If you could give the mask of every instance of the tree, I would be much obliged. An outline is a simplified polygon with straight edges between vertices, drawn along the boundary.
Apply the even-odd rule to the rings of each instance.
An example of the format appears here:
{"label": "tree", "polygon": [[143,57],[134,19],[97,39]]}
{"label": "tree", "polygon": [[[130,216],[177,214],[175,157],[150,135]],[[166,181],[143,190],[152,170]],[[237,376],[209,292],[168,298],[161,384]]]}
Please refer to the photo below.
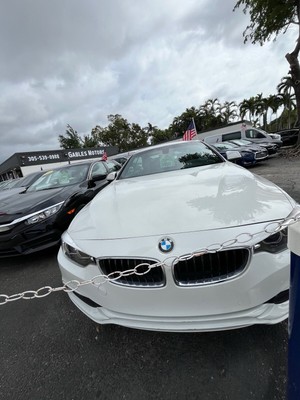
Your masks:
{"label": "tree", "polygon": [[162,130],[163,129],[158,129],[157,127],[153,127],[153,129],[151,133],[151,145],[153,145],[169,141],[176,139],[176,134],[174,134],[170,128]]}
{"label": "tree", "polygon": [[220,109],[222,121],[227,124],[234,121],[238,116],[238,108],[237,104],[233,101],[230,102],[226,101],[225,101],[223,105],[220,105]]}
{"label": "tree", "polygon": [[81,148],[82,146],[82,140],[76,130],[74,130],[68,123],[65,135],[59,135],[59,139],[60,147],[63,149],[76,148]]}
{"label": "tree", "polygon": [[288,129],[292,128],[291,127],[291,112],[295,107],[295,103],[293,98],[294,92],[292,95],[293,86],[291,77],[287,76],[286,76],[281,79],[281,83],[277,85],[278,94],[281,98],[281,102],[284,108],[282,113],[284,116],[287,112],[288,118]]}
{"label": "tree", "polygon": [[297,121],[297,117],[294,112],[296,108],[295,98],[288,93],[288,92],[284,92],[278,94],[281,100],[281,105],[283,106],[283,110],[280,117],[281,125],[282,129],[290,129],[292,124],[292,122],[295,127],[298,125]]}
{"label": "tree", "polygon": [[[300,67],[298,57],[300,49],[300,0],[239,0],[235,5],[234,10],[243,5],[243,11],[246,15],[248,11],[250,15],[250,25],[248,25],[243,33],[244,38],[244,42],[249,41],[254,44],[258,43],[262,45],[267,41],[273,39],[275,40],[279,34],[286,33],[287,29],[293,24],[298,25],[298,35],[295,48],[291,53],[287,53],[285,57],[289,64],[290,68],[289,73],[291,80],[292,87],[294,88],[296,98],[298,122],[300,119]],[[300,133],[298,136],[298,144],[300,144]]]}
{"label": "tree", "polygon": [[110,114],[112,115],[108,115],[109,124],[105,129],[98,125],[92,129],[92,135],[97,138],[98,142],[103,144],[107,146],[117,146],[120,152],[125,152],[139,148],[148,146],[148,137],[149,137],[147,128],[142,128],[136,123],[131,124],[124,118],[118,114],[114,115]]}
{"label": "tree", "polygon": [[219,101],[216,97],[215,99],[208,99],[204,104],[200,106],[199,111],[200,116],[202,121],[202,125],[203,129],[208,129],[218,127],[223,125],[224,123],[221,113],[221,106]]}
{"label": "tree", "polygon": [[244,119],[248,113],[249,120],[250,122],[253,121],[254,116],[256,112],[256,102],[254,97],[250,97],[250,99],[244,99],[239,105],[239,111],[242,119]]}
{"label": "tree", "polygon": [[272,117],[272,116],[275,112],[276,116],[276,120],[277,118],[277,112],[280,106],[280,100],[278,96],[276,95],[270,95],[265,99],[266,109],[266,115],[264,128],[267,132],[268,120],[268,110],[271,110],[270,124],[271,123]]}
{"label": "tree", "polygon": [[65,135],[59,135],[59,137],[60,147],[64,149],[77,148],[89,148],[98,147],[99,145],[98,137],[93,133],[93,131],[91,135],[85,135],[84,134],[83,139],[68,123]]}
{"label": "tree", "polygon": [[166,134],[168,135],[166,136],[171,136],[173,138],[177,138],[175,137],[181,138],[193,118],[195,122],[196,128],[198,131],[201,130],[202,126],[202,120],[198,110],[194,107],[190,107],[192,108],[188,108],[179,116],[174,118],[172,123],[169,128],[170,132]]}

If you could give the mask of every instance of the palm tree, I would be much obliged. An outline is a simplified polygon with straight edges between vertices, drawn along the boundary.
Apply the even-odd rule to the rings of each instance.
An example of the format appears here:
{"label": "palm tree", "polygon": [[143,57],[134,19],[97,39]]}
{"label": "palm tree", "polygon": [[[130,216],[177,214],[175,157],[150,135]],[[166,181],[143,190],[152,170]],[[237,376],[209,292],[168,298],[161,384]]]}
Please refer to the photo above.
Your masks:
{"label": "palm tree", "polygon": [[[271,95],[266,99],[267,107],[267,112],[269,108],[271,111],[270,122],[271,124],[272,116],[275,112],[276,116],[275,118],[276,122],[276,130],[278,130],[278,122],[277,113],[280,106],[282,105],[280,97],[277,95]],[[265,126],[265,130],[267,130],[267,126],[266,124]],[[266,119],[266,123],[267,125],[267,117]]]}
{"label": "palm tree", "polygon": [[202,116],[200,115],[200,111],[195,108],[196,107],[190,107],[192,108],[188,108],[179,116],[174,118],[173,121],[169,127],[169,128],[172,132],[174,137],[178,136],[178,137],[182,136],[184,132],[190,123],[193,118],[198,132],[203,126],[202,120]]}
{"label": "palm tree", "polygon": [[[260,94],[256,95],[254,99],[255,105],[254,103],[254,107],[255,109],[254,114],[257,118],[256,120],[259,125],[263,125],[264,126],[265,125],[267,109],[265,97],[264,99],[261,92]],[[262,118],[262,124],[260,122],[261,116]]]}
{"label": "palm tree", "polygon": [[[281,83],[277,85],[277,89],[278,93],[282,98],[282,103],[284,108],[283,112],[288,109],[288,129],[290,129],[291,125],[291,121],[290,119],[291,115],[291,111],[296,105],[295,100],[294,102],[293,95],[295,98],[295,94],[293,86],[293,82],[290,76],[286,76],[281,79]],[[294,92],[292,95],[292,91]]]}
{"label": "palm tree", "polygon": [[278,110],[280,102],[279,101],[278,97],[275,95],[270,95],[267,97],[262,97],[262,94],[260,94],[255,97],[256,101],[256,114],[259,118],[262,117],[263,121],[261,125],[263,126],[264,130],[267,130],[268,118],[268,111],[271,110],[272,114],[276,111]]}
{"label": "palm tree", "polygon": [[216,116],[219,114],[220,114],[220,110],[221,106],[219,101],[218,98],[214,98],[216,99],[210,99],[206,101],[205,105],[208,109],[209,110],[211,115]]}
{"label": "palm tree", "polygon": [[248,99],[244,99],[239,105],[239,111],[242,119],[244,119],[247,114],[248,114],[249,120],[250,122],[253,121],[256,111],[256,102],[255,97],[251,97]]}
{"label": "palm tree", "polygon": [[226,101],[225,101],[223,105],[220,106],[221,117],[224,123],[229,123],[234,121],[238,116],[238,108],[237,104],[233,101],[230,102]]}

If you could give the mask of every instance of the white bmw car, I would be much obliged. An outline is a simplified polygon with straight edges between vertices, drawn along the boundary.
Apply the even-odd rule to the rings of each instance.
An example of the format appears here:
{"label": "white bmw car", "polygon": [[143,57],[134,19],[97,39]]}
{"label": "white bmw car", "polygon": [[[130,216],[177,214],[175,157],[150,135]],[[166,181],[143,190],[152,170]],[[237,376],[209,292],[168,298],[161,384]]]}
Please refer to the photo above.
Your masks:
{"label": "white bmw car", "polygon": [[[226,160],[212,148],[200,141],[187,141],[151,147],[132,156],[112,183],[97,195],[75,218],[63,236],[58,258],[63,282],[73,290],[68,293],[72,302],[91,319],[100,324],[118,324],[127,327],[160,331],[189,332],[233,329],[255,324],[275,324],[288,317],[289,262],[286,222],[290,216],[299,213],[298,205],[289,195],[272,183]],[[228,160],[237,155],[228,151]]]}

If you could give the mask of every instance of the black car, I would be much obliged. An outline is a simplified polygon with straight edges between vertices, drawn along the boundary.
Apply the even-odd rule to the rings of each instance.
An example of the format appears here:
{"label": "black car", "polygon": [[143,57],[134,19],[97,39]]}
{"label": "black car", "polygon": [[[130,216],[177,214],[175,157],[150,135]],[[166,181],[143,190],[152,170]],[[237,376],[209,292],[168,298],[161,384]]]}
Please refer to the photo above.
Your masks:
{"label": "black car", "polygon": [[281,136],[282,144],[283,142],[282,146],[292,146],[297,144],[299,132],[299,128],[293,128],[289,129],[285,129],[281,131],[274,132],[274,134],[278,134]]}
{"label": "black car", "polygon": [[45,171],[38,171],[30,174],[25,177],[19,178],[13,180],[1,190],[0,191],[0,201],[6,198],[10,197],[15,194],[19,194],[21,192],[25,190],[36,181],[39,177],[45,173]]}
{"label": "black car", "polygon": [[62,232],[67,228],[74,217],[97,193],[110,183],[106,178],[109,173],[120,169],[121,165],[115,162],[95,161],[89,161],[66,166],[47,171],[30,186],[25,191],[0,201],[0,257],[15,256],[23,254],[29,254],[59,244]]}
{"label": "black car", "polygon": [[235,140],[231,140],[231,142],[244,146],[258,146],[258,148],[267,150],[267,154],[270,155],[276,154],[278,152],[279,146],[278,144],[269,142],[265,142],[255,143],[249,140],[245,139],[239,139]]}

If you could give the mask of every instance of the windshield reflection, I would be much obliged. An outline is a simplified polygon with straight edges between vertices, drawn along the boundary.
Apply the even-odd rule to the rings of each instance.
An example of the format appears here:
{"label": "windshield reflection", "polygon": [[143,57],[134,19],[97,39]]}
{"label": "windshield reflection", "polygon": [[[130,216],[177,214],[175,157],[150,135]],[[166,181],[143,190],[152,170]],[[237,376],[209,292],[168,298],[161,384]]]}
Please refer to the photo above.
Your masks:
{"label": "windshield reflection", "polygon": [[224,160],[213,150],[200,141],[194,141],[185,143],[179,142],[164,146],[159,147],[138,153],[133,155],[125,166],[118,179],[123,179],[178,170],[197,167],[224,162]]}
{"label": "windshield reflection", "polygon": [[85,180],[87,176],[88,170],[88,165],[72,165],[68,167],[65,167],[58,169],[48,171],[44,174],[28,188],[28,192],[45,190],[62,187],[68,186],[79,183]]}

